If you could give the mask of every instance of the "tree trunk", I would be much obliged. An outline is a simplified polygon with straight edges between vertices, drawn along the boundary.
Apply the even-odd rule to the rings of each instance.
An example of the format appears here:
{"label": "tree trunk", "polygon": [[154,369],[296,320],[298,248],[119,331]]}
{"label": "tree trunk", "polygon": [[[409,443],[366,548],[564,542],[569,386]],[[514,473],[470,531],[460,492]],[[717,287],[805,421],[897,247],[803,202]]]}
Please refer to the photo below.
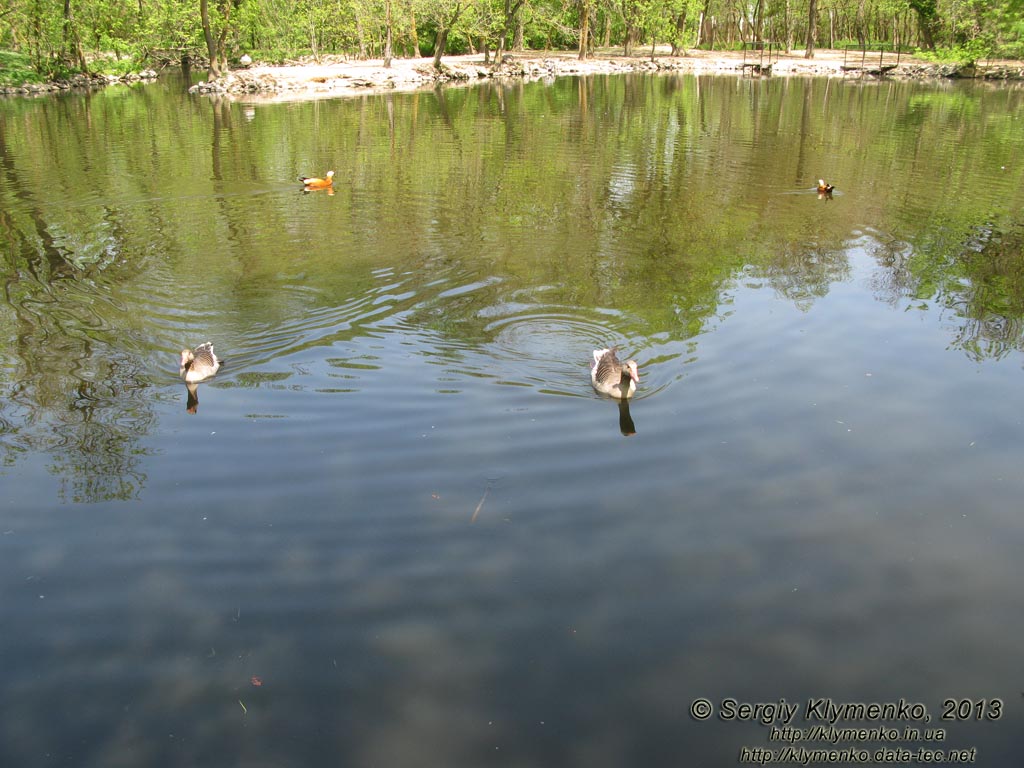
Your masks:
{"label": "tree trunk", "polygon": [[219,8],[221,12],[223,25],[220,33],[217,39],[216,44],[219,62],[219,68],[221,72],[226,72],[229,68],[227,54],[227,38],[230,31],[230,18],[232,6],[229,0],[222,0],[219,4]]}
{"label": "tree trunk", "polygon": [[392,61],[392,13],[391,0],[385,0],[385,40],[383,60],[383,66],[390,69]]}
{"label": "tree trunk", "polygon": [[685,8],[675,17],[675,33],[672,42],[671,56],[678,56],[682,50],[685,33],[686,19],[686,12]]}
{"label": "tree trunk", "polygon": [[579,47],[578,60],[586,60],[589,34],[590,9],[588,0],[583,0],[581,5],[580,20]]}
{"label": "tree trunk", "polygon": [[209,14],[209,5],[208,0],[200,0],[200,11],[204,37],[207,49],[209,63],[208,70],[208,81],[212,81],[220,76],[220,72],[215,41],[211,26]]}
{"label": "tree trunk", "polygon": [[926,49],[935,50],[935,37],[937,14],[937,7],[936,0],[910,0],[909,6],[916,12],[918,17],[921,42]]}
{"label": "tree trunk", "polygon": [[807,33],[805,58],[814,58],[814,51],[817,34],[817,0],[809,0],[808,28]]}
{"label": "tree trunk", "polygon": [[66,55],[70,53],[71,47],[71,29],[72,25],[71,6],[70,0],[64,0],[63,17],[63,27],[62,54]]}
{"label": "tree trunk", "polygon": [[87,72],[87,67],[79,36],[74,26],[71,5],[71,0],[64,0],[62,53],[68,58],[74,61],[75,65],[83,72]]}
{"label": "tree trunk", "polygon": [[513,34],[513,23],[517,21],[518,12],[521,7],[523,0],[517,0],[513,5],[512,0],[504,0],[504,17],[498,40],[494,63],[496,67],[500,67],[502,63],[505,51],[507,47],[509,36]]}
{"label": "tree trunk", "polygon": [[434,70],[441,70],[441,59],[443,55],[447,40],[448,34],[448,29],[444,26],[440,26],[437,31],[435,42],[435,47],[433,61]]}
{"label": "tree trunk", "polygon": [[360,15],[356,13],[355,21],[359,50],[359,58],[365,61],[368,57],[364,29]]}
{"label": "tree trunk", "polygon": [[449,30],[455,26],[461,14],[463,7],[460,1],[455,8],[450,19],[442,19],[439,23],[435,45],[435,49],[433,63],[434,68],[439,71],[441,68],[441,59],[444,53],[446,47]]}
{"label": "tree trunk", "polygon": [[784,11],[784,33],[785,37],[784,41],[785,45],[785,51],[787,54],[791,51],[793,44],[793,29],[791,21],[791,15],[790,0],[786,0]]}
{"label": "tree trunk", "polygon": [[504,5],[504,20],[501,28],[499,32],[495,55],[494,64],[496,68],[501,66],[504,53],[507,43],[507,39],[509,31],[509,18],[510,0],[505,0]]}
{"label": "tree trunk", "polygon": [[700,16],[700,23],[698,29],[698,35],[696,44],[698,47],[705,41],[704,26],[707,22],[709,18],[710,10],[711,0],[705,0]]}

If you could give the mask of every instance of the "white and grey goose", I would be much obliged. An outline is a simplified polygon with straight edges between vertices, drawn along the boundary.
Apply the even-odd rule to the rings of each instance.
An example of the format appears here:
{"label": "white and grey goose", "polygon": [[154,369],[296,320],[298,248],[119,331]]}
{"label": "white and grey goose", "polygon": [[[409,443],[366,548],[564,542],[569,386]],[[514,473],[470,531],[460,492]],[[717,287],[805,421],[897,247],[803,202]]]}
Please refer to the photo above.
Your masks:
{"label": "white and grey goose", "polygon": [[181,352],[179,375],[189,384],[199,383],[214,376],[221,366],[223,361],[216,356],[211,342],[206,342],[199,345],[193,350],[186,349]]}
{"label": "white and grey goose", "polygon": [[635,392],[639,377],[637,363],[633,360],[628,360],[624,363],[620,362],[616,356],[617,347],[593,351],[594,360],[591,367],[592,384],[597,391],[607,395],[621,399],[631,398]]}

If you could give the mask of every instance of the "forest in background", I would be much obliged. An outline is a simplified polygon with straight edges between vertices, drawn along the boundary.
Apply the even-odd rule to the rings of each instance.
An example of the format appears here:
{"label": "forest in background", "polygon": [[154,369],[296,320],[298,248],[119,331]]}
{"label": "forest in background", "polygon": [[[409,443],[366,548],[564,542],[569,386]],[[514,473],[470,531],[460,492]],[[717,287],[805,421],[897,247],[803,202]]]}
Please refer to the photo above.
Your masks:
{"label": "forest in background", "polygon": [[628,56],[662,43],[677,55],[688,48],[731,49],[770,40],[786,51],[798,49],[811,58],[815,49],[856,45],[872,50],[899,48],[943,60],[969,62],[998,58],[1024,58],[1024,0],[298,0],[8,0],[0,9],[0,83],[57,79],[81,72],[124,73],[159,60],[201,59],[214,77],[244,54],[263,61],[282,62],[304,56],[342,55],[361,58],[415,57],[440,54],[483,53],[487,62],[500,61],[505,50],[575,50],[582,59],[598,50],[616,48]]}

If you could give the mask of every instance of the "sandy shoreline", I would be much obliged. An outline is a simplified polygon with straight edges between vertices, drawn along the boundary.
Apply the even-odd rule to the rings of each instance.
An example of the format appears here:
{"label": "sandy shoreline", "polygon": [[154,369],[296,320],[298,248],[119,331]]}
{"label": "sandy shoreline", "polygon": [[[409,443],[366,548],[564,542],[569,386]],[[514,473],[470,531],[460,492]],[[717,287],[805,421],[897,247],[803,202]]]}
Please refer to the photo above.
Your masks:
{"label": "sandy shoreline", "polygon": [[500,69],[484,63],[483,54],[443,57],[441,73],[434,70],[432,59],[394,59],[389,69],[379,60],[348,61],[341,57],[324,57],[320,62],[304,61],[282,66],[259,64],[230,72],[213,82],[194,85],[192,92],[224,94],[244,101],[274,101],[318,98],[370,92],[415,90],[445,84],[454,85],[493,80],[530,80],[572,75],[615,74],[633,72],[670,72],[753,76],[886,77],[903,79],[974,78],[1003,81],[1024,81],[1024,62],[1004,62],[975,67],[950,64],[938,65],[905,56],[852,53],[835,50],[819,50],[813,59],[805,59],[801,50],[769,60],[758,53],[690,51],[680,57],[669,56],[667,49],[652,61],[649,55],[626,57],[619,54],[601,54],[581,62],[573,52],[532,52],[507,54]]}

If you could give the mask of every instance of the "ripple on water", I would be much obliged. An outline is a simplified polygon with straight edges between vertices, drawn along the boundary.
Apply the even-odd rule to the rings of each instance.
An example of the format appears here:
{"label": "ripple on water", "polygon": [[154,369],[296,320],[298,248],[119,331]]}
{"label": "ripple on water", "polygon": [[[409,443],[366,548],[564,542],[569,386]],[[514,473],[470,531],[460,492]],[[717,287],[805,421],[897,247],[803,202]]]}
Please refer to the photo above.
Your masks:
{"label": "ripple on water", "polygon": [[623,356],[638,360],[643,382],[637,398],[650,397],[682,376],[677,359],[688,354],[684,344],[666,339],[637,336],[631,317],[615,309],[573,307],[544,302],[544,287],[522,291],[497,276],[482,276],[462,266],[445,268],[434,265],[404,272],[388,267],[370,272],[371,284],[342,301],[324,305],[325,294],[302,280],[285,279],[246,299],[255,309],[250,317],[238,304],[212,303],[188,311],[156,275],[148,301],[149,325],[159,327],[159,338],[149,340],[165,381],[177,381],[177,353],[182,347],[210,339],[227,362],[217,378],[217,386],[280,387],[297,374],[309,377],[286,385],[328,394],[356,393],[372,385],[396,398],[410,396],[410,381],[427,381],[437,394],[461,394],[472,380],[533,389],[548,395],[594,398],[588,375],[593,350],[617,345]]}

